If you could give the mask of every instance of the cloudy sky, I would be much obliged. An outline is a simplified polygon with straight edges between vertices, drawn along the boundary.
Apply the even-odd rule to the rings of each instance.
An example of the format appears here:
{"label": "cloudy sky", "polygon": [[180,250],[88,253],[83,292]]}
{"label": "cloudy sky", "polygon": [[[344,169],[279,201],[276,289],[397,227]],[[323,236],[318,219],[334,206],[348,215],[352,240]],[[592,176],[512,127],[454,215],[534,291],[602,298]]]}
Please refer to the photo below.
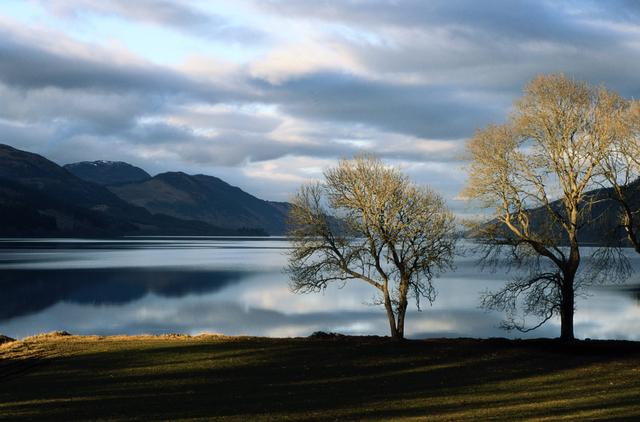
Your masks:
{"label": "cloudy sky", "polygon": [[359,151],[372,151],[390,163],[402,166],[417,182],[430,184],[447,196],[460,213],[464,205],[454,200],[466,178],[459,157],[465,141],[477,127],[503,119],[525,83],[538,73],[560,72],[612,88],[626,96],[640,98],[640,1],[497,1],[415,0],[288,1],[246,0],[222,1],[151,0],[2,0],[0,7],[0,142],[42,154],[61,164],[83,160],[123,160],[142,167],[153,174],[169,170],[216,175],[265,199],[283,200],[303,182],[318,177],[322,169]]}

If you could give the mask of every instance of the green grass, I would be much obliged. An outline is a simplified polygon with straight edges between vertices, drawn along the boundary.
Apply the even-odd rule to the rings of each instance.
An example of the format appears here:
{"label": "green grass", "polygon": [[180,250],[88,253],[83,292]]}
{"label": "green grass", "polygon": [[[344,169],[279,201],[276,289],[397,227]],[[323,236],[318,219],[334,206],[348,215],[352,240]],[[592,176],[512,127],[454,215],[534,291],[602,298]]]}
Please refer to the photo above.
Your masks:
{"label": "green grass", "polygon": [[0,345],[0,419],[89,420],[139,419],[144,420],[208,420],[216,418],[242,421],[265,420],[438,420],[595,419],[640,418],[640,344],[627,342],[583,342],[567,345],[551,340],[529,341],[485,340],[434,340],[395,342],[385,338],[353,337],[322,339],[280,339],[215,337],[101,337],[46,336]]}

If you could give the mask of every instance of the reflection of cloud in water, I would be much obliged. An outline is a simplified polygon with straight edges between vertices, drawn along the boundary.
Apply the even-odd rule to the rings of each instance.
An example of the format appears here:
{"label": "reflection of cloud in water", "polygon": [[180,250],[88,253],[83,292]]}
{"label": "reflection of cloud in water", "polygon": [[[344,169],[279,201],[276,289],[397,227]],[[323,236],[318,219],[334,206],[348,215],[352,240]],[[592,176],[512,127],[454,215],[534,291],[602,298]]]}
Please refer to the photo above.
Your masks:
{"label": "reflection of cloud in water", "polygon": [[284,327],[291,326],[290,335],[305,335],[317,329],[329,330],[336,326],[348,324],[361,320],[366,321],[378,319],[383,315],[373,309],[368,312],[357,312],[285,314],[277,310],[249,308],[237,303],[215,302],[214,295],[188,296],[179,300],[161,297],[152,294],[137,302],[124,305],[113,305],[91,306],[69,303],[60,303],[50,308],[47,312],[14,319],[2,325],[4,331],[18,336],[22,336],[41,331],[63,329],[76,333],[99,333],[103,334],[180,332],[193,334],[201,332],[222,332],[230,334],[269,335],[281,334]]}
{"label": "reflection of cloud in water", "polygon": [[[154,333],[178,332],[196,334],[202,332],[220,332],[232,334],[279,336],[305,336],[316,330],[341,332],[347,334],[368,334],[387,335],[386,316],[381,308],[368,307],[359,310],[289,313],[276,309],[252,308],[237,303],[217,302],[214,294],[202,296],[189,296],[179,300],[160,297],[152,294],[137,302],[124,305],[111,305],[91,306],[69,303],[59,303],[46,312],[8,321],[3,330],[19,337],[42,331],[61,329],[83,334]],[[486,316],[480,311],[460,311],[442,312],[430,310],[419,313],[411,312],[408,317],[408,336],[417,338],[451,336],[455,337],[466,336],[479,337],[502,336],[503,332],[495,327],[499,320],[498,316]],[[540,332],[533,336],[554,335],[552,328],[548,333]]]}
{"label": "reflection of cloud in water", "polygon": [[[201,332],[277,336],[305,336],[316,330],[335,331],[351,334],[370,334],[387,335],[387,322],[382,308],[360,305],[356,309],[340,308],[328,299],[324,311],[313,310],[303,311],[306,296],[291,295],[290,300],[275,308],[259,308],[247,303],[231,302],[227,300],[229,290],[225,289],[217,293],[171,298],[150,294],[135,302],[121,305],[86,305],[74,303],[59,303],[45,312],[11,320],[3,325],[3,331],[11,335],[22,336],[48,330],[65,329],[71,332],[88,334],[149,333],[181,332],[195,334]],[[422,312],[411,311],[408,316],[407,329],[409,337],[480,337],[505,336],[504,332],[497,328],[501,316],[494,313],[487,314],[480,310],[472,309],[437,310],[429,308]],[[584,323],[580,311],[577,316],[576,331],[579,336],[596,338],[601,337],[636,338],[640,317],[635,310],[623,317],[624,311],[613,314],[598,310],[595,314],[589,315],[590,324]],[[512,337],[555,337],[558,332],[557,324],[551,324],[529,334],[512,333]],[[301,310],[292,312],[293,307]]]}
{"label": "reflection of cloud in water", "polygon": [[625,288],[594,288],[588,298],[582,302],[578,302],[578,310],[575,317],[575,329],[582,337],[599,338],[611,338],[640,340],[640,308],[637,303],[628,293]]}

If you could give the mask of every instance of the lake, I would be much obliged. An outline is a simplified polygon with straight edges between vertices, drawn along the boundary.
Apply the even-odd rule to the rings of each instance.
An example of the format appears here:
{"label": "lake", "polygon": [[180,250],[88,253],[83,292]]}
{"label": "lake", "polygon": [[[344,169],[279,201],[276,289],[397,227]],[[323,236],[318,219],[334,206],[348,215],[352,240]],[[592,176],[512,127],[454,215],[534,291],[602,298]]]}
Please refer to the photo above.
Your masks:
{"label": "lake", "polygon": [[[388,329],[384,308],[370,304],[375,298],[375,290],[365,283],[354,281],[341,288],[333,285],[323,293],[300,295],[289,292],[287,275],[283,272],[288,244],[284,238],[265,238],[181,237],[177,238],[132,238],[111,240],[63,239],[0,239],[0,333],[17,338],[54,330],[65,330],[75,334],[100,334],[180,333],[193,334],[211,332],[231,335],[288,336],[306,336],[318,330],[354,334],[387,335]],[[408,337],[555,337],[559,335],[559,322],[554,320],[532,333],[506,332],[497,327],[503,315],[478,309],[480,291],[499,288],[509,276],[505,271],[481,272],[473,256],[457,258],[456,269],[434,281],[439,294],[433,306],[425,304],[421,313],[413,305],[408,314],[406,330]],[[587,297],[578,297],[575,327],[576,337],[628,339],[640,340],[640,305],[637,272],[625,285],[593,287]],[[640,268],[640,257],[630,253],[634,267]]]}

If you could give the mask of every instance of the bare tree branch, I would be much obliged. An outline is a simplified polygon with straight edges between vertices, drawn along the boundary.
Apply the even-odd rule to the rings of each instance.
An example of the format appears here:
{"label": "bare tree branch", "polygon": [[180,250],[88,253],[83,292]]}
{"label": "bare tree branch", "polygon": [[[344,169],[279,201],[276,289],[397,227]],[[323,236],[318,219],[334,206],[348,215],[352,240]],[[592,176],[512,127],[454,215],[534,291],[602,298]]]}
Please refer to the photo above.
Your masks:
{"label": "bare tree branch", "polygon": [[[481,302],[485,308],[503,311],[507,314],[504,328],[526,330],[524,317],[517,318],[517,311],[537,317],[540,321],[531,329],[536,328],[557,314],[561,316],[561,338],[573,339],[573,320],[575,295],[586,274],[578,273],[582,262],[580,238],[581,229],[597,224],[599,216],[594,216],[593,207],[600,200],[588,192],[609,176],[603,164],[609,162],[611,148],[624,126],[624,100],[603,88],[594,88],[584,83],[569,79],[562,75],[537,76],[525,89],[507,123],[478,130],[467,145],[470,178],[463,195],[495,211],[492,222],[473,224],[472,233],[484,250],[483,265],[490,266],[510,260],[510,265],[526,275],[509,282],[498,292],[485,292]],[[603,274],[622,279],[628,274],[625,255],[600,253],[593,256],[593,260],[598,262],[599,270],[587,272],[591,282],[604,279]]]}
{"label": "bare tree branch", "polygon": [[359,279],[380,290],[389,321],[392,336],[402,338],[404,334],[404,321],[409,297],[414,296],[419,307],[421,297],[433,302],[435,295],[432,279],[453,266],[453,258],[456,239],[453,214],[448,210],[443,199],[430,189],[416,186],[396,168],[388,168],[379,160],[368,155],[349,160],[342,160],[337,167],[326,170],[324,183],[303,186],[293,200],[289,220],[289,233],[293,246],[289,256],[289,271],[292,290],[301,293],[313,292],[325,289],[331,283]]}

